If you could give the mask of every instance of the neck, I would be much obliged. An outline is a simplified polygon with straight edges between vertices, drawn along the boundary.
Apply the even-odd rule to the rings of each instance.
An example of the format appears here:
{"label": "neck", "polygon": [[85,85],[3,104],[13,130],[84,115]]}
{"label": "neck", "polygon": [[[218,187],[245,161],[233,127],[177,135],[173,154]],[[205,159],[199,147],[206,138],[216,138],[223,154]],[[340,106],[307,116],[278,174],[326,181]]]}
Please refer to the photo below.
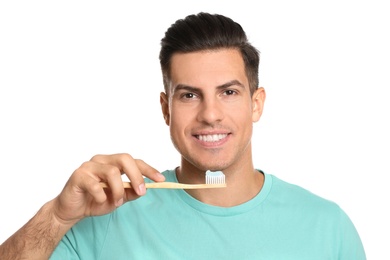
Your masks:
{"label": "neck", "polygon": [[[227,187],[225,188],[185,190],[185,191],[198,200],[211,205],[223,207],[230,207],[239,205],[248,201],[256,196],[260,191],[264,182],[264,175],[253,168],[252,161],[246,165],[242,165],[239,167],[230,167],[223,170],[225,176]],[[177,178],[181,183],[205,183],[205,171],[198,169],[192,165],[188,165],[183,162],[181,167],[177,168],[176,172]]]}

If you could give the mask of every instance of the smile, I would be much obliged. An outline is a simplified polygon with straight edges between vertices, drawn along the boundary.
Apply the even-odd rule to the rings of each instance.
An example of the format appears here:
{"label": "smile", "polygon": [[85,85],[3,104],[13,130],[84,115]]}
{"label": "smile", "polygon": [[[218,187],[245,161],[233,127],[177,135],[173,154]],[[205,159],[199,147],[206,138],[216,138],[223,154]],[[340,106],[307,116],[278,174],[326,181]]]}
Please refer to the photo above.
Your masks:
{"label": "smile", "polygon": [[212,134],[210,135],[197,135],[196,138],[204,142],[217,142],[227,137],[228,134]]}

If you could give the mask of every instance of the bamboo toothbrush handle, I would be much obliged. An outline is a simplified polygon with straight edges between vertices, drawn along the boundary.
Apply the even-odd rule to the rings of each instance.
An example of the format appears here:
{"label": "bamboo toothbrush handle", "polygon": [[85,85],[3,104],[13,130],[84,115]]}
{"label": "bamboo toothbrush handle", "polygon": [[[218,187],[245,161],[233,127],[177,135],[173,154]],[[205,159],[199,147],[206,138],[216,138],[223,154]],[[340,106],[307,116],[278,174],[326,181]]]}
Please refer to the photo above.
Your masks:
{"label": "bamboo toothbrush handle", "polygon": [[[145,183],[145,187],[148,188],[172,189],[196,189],[215,188],[221,188],[226,187],[226,184],[186,184],[170,182],[155,182],[151,183]],[[123,187],[126,188],[131,188],[131,186],[130,182],[123,182]],[[101,185],[104,189],[110,187],[106,184],[108,183],[101,182]]]}
{"label": "bamboo toothbrush handle", "polygon": [[186,184],[170,182],[156,182],[152,183],[145,183],[146,188],[155,188],[174,189],[195,189],[214,188],[221,188],[226,187],[226,184]]}

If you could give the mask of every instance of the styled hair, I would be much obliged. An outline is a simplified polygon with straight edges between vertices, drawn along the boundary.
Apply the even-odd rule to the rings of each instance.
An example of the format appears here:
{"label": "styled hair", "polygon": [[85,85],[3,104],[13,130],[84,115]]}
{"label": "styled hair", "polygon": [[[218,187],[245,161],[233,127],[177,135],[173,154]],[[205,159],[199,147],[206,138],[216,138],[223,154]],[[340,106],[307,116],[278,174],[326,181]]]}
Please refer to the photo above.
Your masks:
{"label": "styled hair", "polygon": [[252,95],[259,85],[258,72],[260,57],[259,51],[249,43],[245,32],[240,24],[225,16],[217,14],[212,14],[201,12],[201,13],[190,15],[182,19],[178,20],[166,31],[165,36],[161,41],[161,48],[159,57],[163,78],[163,82],[166,94],[169,94],[170,70],[172,56],[176,53],[187,53],[208,50],[214,50],[226,48],[236,49],[240,51],[242,57],[245,65],[245,70],[249,83],[250,91]]}

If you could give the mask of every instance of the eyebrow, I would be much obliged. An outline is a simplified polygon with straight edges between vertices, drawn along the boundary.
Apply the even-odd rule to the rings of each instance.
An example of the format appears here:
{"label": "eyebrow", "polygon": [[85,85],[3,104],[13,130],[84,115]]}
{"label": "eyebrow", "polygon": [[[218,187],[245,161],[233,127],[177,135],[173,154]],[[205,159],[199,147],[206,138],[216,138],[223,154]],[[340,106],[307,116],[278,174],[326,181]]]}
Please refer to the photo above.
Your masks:
{"label": "eyebrow", "polygon": [[224,89],[234,85],[238,86],[244,89],[245,89],[245,87],[240,81],[236,80],[232,80],[228,82],[217,87],[219,89]]}
{"label": "eyebrow", "polygon": [[[184,90],[192,92],[200,92],[200,89],[197,87],[187,85],[183,84],[178,84],[174,89],[173,93],[178,92],[176,91]],[[221,85],[217,86],[217,90],[218,89],[222,90],[234,85],[238,86],[244,89],[245,89],[245,87],[240,81],[236,80],[232,80],[230,81],[225,83]]]}

